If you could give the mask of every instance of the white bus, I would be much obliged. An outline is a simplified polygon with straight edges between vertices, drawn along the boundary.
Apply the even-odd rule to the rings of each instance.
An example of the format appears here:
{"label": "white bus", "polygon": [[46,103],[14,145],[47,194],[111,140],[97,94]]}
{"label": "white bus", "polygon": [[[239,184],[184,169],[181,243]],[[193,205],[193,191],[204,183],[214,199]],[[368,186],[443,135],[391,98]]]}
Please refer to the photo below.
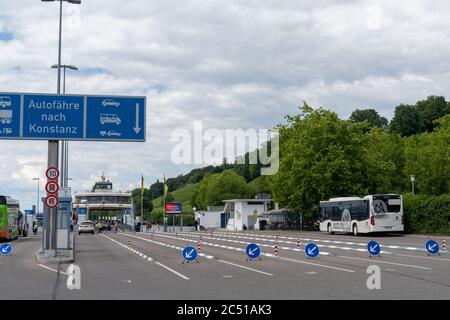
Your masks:
{"label": "white bus", "polygon": [[325,231],[331,234],[337,232],[358,234],[362,233],[383,232],[404,232],[403,207],[402,196],[398,194],[378,194],[376,195],[368,195],[363,198],[355,197],[351,197],[333,198],[327,201],[320,201],[319,217],[320,231]]}

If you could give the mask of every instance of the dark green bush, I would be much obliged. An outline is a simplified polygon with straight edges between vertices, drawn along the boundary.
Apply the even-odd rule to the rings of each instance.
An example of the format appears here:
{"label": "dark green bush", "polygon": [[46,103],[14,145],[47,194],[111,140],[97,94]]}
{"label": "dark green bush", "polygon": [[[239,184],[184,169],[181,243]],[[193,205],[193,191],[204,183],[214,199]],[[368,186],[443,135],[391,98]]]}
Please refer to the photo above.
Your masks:
{"label": "dark green bush", "polygon": [[425,233],[446,234],[450,234],[450,195],[433,196],[427,195],[417,195],[407,194],[403,196],[405,224],[405,231],[409,233]]}

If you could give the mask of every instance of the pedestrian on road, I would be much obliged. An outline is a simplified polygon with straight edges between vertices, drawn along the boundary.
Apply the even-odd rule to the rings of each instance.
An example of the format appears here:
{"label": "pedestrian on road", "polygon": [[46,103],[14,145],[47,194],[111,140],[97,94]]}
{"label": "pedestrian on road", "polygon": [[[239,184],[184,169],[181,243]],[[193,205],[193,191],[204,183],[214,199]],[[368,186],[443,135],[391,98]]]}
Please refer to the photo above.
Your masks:
{"label": "pedestrian on road", "polygon": [[247,231],[247,227],[244,223],[243,225],[243,230],[246,231]]}

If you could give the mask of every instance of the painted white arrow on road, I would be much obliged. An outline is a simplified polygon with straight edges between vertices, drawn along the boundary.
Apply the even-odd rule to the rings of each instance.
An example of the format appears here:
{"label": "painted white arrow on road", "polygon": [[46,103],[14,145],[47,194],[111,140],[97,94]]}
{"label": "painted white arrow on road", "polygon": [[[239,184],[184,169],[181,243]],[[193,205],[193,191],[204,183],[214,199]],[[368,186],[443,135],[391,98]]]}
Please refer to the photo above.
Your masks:
{"label": "painted white arrow on road", "polygon": [[136,120],[135,127],[133,127],[133,131],[134,130],[136,134],[138,134],[142,128],[139,127],[139,103],[136,103]]}

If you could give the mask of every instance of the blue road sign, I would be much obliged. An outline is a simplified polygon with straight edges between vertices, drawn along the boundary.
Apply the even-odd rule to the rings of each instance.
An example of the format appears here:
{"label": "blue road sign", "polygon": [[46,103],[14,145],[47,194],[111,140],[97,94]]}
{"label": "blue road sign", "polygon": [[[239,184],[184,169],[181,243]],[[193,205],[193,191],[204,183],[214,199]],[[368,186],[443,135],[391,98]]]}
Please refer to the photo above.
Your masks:
{"label": "blue road sign", "polygon": [[12,250],[12,246],[9,244],[2,244],[0,247],[0,254],[5,256],[10,254]]}
{"label": "blue road sign", "polygon": [[426,250],[431,254],[435,254],[439,253],[440,247],[439,249],[439,244],[434,240],[428,240],[426,243]]}
{"label": "blue road sign", "polygon": [[260,255],[260,249],[258,245],[254,243],[249,243],[246,248],[246,252],[247,256],[251,259],[257,259]]}
{"label": "blue road sign", "polygon": [[381,251],[381,247],[380,244],[375,241],[370,241],[367,246],[369,254],[372,255],[379,255]]}
{"label": "blue road sign", "polygon": [[11,93],[0,93],[0,139],[58,140],[82,140],[105,141],[145,141],[146,97],[138,97],[69,95],[34,94],[22,93],[15,94]]}
{"label": "blue road sign", "polygon": [[183,258],[188,261],[192,261],[196,259],[198,254],[197,255],[197,251],[195,248],[188,246],[183,250],[182,254]]}
{"label": "blue road sign", "polygon": [[313,258],[318,256],[319,254],[319,247],[314,243],[308,243],[305,248],[305,252],[309,258],[310,257]]}

